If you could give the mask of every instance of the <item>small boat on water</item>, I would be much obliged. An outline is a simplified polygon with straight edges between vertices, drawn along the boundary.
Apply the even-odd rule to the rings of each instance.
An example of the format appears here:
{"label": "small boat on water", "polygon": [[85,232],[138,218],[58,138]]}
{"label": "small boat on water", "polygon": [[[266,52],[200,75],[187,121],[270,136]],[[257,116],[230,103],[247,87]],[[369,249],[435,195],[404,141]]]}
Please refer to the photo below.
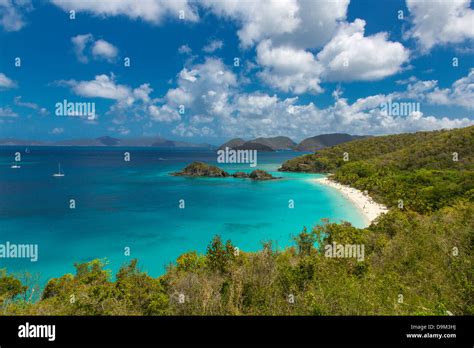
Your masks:
{"label": "small boat on water", "polygon": [[61,167],[59,162],[58,165],[58,173],[54,173],[53,176],[54,177],[64,177],[65,175],[65,174],[61,172]]}

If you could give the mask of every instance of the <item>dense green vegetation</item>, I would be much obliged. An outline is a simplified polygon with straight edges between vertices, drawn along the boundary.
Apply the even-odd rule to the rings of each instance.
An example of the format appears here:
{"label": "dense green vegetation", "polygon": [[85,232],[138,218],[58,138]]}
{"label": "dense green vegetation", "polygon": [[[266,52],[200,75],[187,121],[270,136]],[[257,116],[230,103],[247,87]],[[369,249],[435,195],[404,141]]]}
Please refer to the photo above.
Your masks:
{"label": "dense green vegetation", "polygon": [[[368,191],[377,199],[393,208],[366,229],[358,229],[347,223],[337,224],[325,222],[309,230],[305,228],[295,236],[294,246],[283,250],[276,250],[267,242],[259,252],[249,253],[236,249],[231,241],[224,242],[216,235],[204,255],[192,251],[181,255],[162,277],[153,278],[140,271],[135,260],[123,266],[113,280],[105,262],[98,260],[76,265],[76,275],[69,274],[49,281],[39,301],[31,302],[27,295],[28,287],[15,277],[4,272],[0,273],[0,305],[4,314],[63,315],[353,315],[423,315],[474,314],[474,263],[472,251],[474,244],[474,159],[474,126],[463,129],[369,138],[346,143],[286,162],[282,170],[332,172],[334,179]],[[364,245],[364,259],[327,257],[324,247],[333,243]],[[350,156],[348,161],[343,161],[344,151]]]}
{"label": "dense green vegetation", "polygon": [[281,170],[288,171],[319,172],[331,172],[336,181],[364,190],[377,200],[391,207],[398,207],[423,213],[431,212],[462,199],[474,202],[474,126],[447,131],[424,132],[367,138],[346,143],[319,151],[318,153],[295,158],[284,163]]}

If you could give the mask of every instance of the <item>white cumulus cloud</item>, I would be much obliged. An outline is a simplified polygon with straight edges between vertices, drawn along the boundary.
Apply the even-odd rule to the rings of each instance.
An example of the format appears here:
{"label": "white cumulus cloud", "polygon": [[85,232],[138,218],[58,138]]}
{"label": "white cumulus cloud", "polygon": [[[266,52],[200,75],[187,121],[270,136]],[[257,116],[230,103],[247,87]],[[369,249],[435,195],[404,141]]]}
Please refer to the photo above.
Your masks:
{"label": "white cumulus cloud", "polygon": [[117,57],[118,53],[118,48],[112,44],[102,39],[95,40],[92,34],[88,33],[75,36],[70,39],[73,44],[73,48],[77,58],[81,63],[88,63],[89,60],[88,55],[92,55],[93,58],[98,60],[102,59],[111,62]]}
{"label": "white cumulus cloud", "polygon": [[336,81],[371,80],[377,80],[394,74],[402,70],[402,65],[408,61],[409,57],[409,52],[403,45],[398,42],[388,41],[387,34],[383,32],[368,36],[364,36],[365,28],[365,20],[357,19],[352,23],[346,23],[341,25],[337,33],[324,47],[317,55],[317,58],[324,67],[323,78],[327,80]]}
{"label": "white cumulus cloud", "polygon": [[87,97],[111,99],[121,101],[133,102],[133,96],[131,88],[129,86],[116,84],[114,75],[109,76],[104,74],[95,76],[94,80],[86,81],[78,81],[74,80],[64,81],[60,81],[60,83],[70,86],[75,93],[80,96]]}
{"label": "white cumulus cloud", "polygon": [[4,30],[9,32],[18,31],[22,29],[26,24],[25,17],[25,12],[30,12],[33,8],[32,4],[30,0],[0,0],[0,25]]}
{"label": "white cumulus cloud", "polygon": [[181,10],[184,15],[183,20],[194,22],[199,19],[197,10],[192,6],[190,1],[186,0],[109,0],[105,1],[85,0],[52,0],[52,3],[66,11],[84,12],[103,17],[120,16],[125,16],[134,20],[139,19],[154,24],[161,24],[165,18],[171,18],[179,19]]}
{"label": "white cumulus cloud", "polygon": [[[276,95],[259,92],[243,93],[235,84],[235,76],[230,75],[225,83],[218,78],[232,72],[218,60],[214,59],[182,70],[178,77],[177,86],[169,91],[164,99],[165,105],[176,111],[176,104],[167,99],[175,96],[176,90],[190,98],[185,113],[181,118],[181,122],[172,130],[174,134],[187,137],[209,136],[244,137],[287,135],[297,140],[323,133],[344,132],[354,134],[385,134],[462,127],[474,124],[474,120],[466,117],[441,117],[428,114],[421,109],[404,115],[395,115],[383,111],[382,104],[390,102],[421,102],[422,106],[435,103],[432,93],[438,90],[437,81],[415,81],[406,85],[406,90],[384,94],[379,94],[360,98],[352,102],[342,96],[341,90],[333,91],[334,104],[321,108],[312,103],[301,103],[298,97],[286,98],[282,99]],[[461,105],[463,98],[469,98],[472,74],[455,82],[448,90],[452,100],[458,100],[457,105]]]}
{"label": "white cumulus cloud", "polygon": [[321,65],[315,58],[312,53],[301,49],[297,49],[287,46],[273,47],[271,40],[265,40],[260,43],[257,48],[257,62],[264,67],[263,71],[258,74],[268,85],[283,91],[298,94],[309,92],[322,92],[322,88],[319,86],[322,69]]}
{"label": "white cumulus cloud", "polygon": [[297,48],[317,48],[321,47],[330,40],[336,31],[340,23],[346,19],[348,7],[350,0],[297,0],[298,10],[294,15],[298,21],[297,27],[292,31],[277,35],[273,35],[272,38],[275,44],[291,45]]}
{"label": "white cumulus cloud", "polygon": [[190,69],[185,68],[178,74],[177,87],[169,90],[165,96],[166,103],[170,108],[175,109],[182,105],[188,110],[197,113],[212,115],[215,114],[223,114],[228,112],[228,100],[232,89],[237,87],[237,78],[234,73],[227,68],[220,59],[211,58],[207,58],[204,63],[195,65]]}
{"label": "white cumulus cloud", "polygon": [[186,44],[181,45],[178,49],[178,52],[181,54],[186,54],[188,55],[192,53],[192,49]]}
{"label": "white cumulus cloud", "polygon": [[96,41],[95,42],[92,48],[92,54],[96,57],[105,59],[109,61],[113,61],[116,57],[118,53],[118,49],[113,45],[105,40],[100,39]]}
{"label": "white cumulus cloud", "polygon": [[88,58],[87,57],[84,53],[84,51],[89,42],[93,41],[93,35],[89,33],[90,34],[84,34],[75,36],[71,38],[71,42],[73,43],[73,48],[75,53],[78,60],[83,63],[87,63],[88,62]]}
{"label": "white cumulus cloud", "polygon": [[149,114],[150,116],[153,121],[164,122],[170,122],[177,121],[181,120],[181,116],[179,115],[178,110],[170,108],[169,106],[165,105],[161,106],[151,105],[148,108]]}
{"label": "white cumulus cloud", "polygon": [[436,45],[442,45],[460,43],[469,39],[474,39],[474,11],[470,7],[471,0],[406,0],[406,5],[410,12],[412,28],[406,33],[406,37],[412,37],[418,41],[423,51],[428,51]]}
{"label": "white cumulus cloud", "polygon": [[455,81],[450,88],[441,89],[437,87],[431,92],[427,94],[427,100],[433,104],[440,105],[454,105],[464,107],[468,109],[474,109],[474,69],[471,69],[468,75]]}
{"label": "white cumulus cloud", "polygon": [[17,86],[16,82],[6,76],[5,74],[1,73],[0,74],[0,89],[4,89],[13,88],[17,87]]}
{"label": "white cumulus cloud", "polygon": [[297,12],[299,8],[296,0],[271,0],[249,1],[229,0],[225,1],[219,0],[204,0],[200,3],[209,9],[218,16],[231,19],[240,23],[241,27],[237,33],[243,46],[250,46],[263,39],[271,37],[275,35],[291,32],[296,29],[299,24],[299,19],[292,15]]}
{"label": "white cumulus cloud", "polygon": [[222,48],[224,44],[223,45],[223,41],[219,40],[213,40],[203,47],[203,51],[207,53],[212,53]]}

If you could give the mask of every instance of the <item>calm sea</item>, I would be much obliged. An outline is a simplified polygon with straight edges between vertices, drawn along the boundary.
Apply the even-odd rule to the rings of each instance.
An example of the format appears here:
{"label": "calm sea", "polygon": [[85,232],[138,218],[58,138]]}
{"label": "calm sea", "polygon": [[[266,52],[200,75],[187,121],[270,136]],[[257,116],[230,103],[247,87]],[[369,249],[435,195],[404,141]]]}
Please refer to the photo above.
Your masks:
{"label": "calm sea", "polygon": [[[74,271],[73,264],[99,258],[108,260],[110,269],[114,271],[132,258],[138,258],[142,269],[154,276],[164,273],[166,265],[172,262],[182,253],[193,250],[203,253],[214,235],[219,234],[224,239],[229,239],[242,250],[255,251],[260,249],[263,241],[272,241],[276,247],[282,248],[293,244],[292,238],[303,229],[319,223],[323,217],[334,221],[345,220],[362,227],[365,221],[358,210],[334,190],[312,183],[310,179],[318,175],[277,172],[277,168],[287,159],[300,155],[294,152],[259,153],[257,168],[266,170],[277,176],[283,176],[282,180],[256,182],[246,179],[221,179],[173,177],[168,174],[178,170],[196,160],[217,164],[215,151],[190,149],[74,147],[0,147],[0,243],[37,244],[39,249],[38,262],[32,262],[27,259],[0,259],[0,268],[6,268],[10,272],[28,272],[39,275],[42,284],[50,278]],[[218,165],[230,172],[240,170],[248,172],[253,169],[245,164],[233,165]],[[21,169],[11,169],[16,150],[22,154]],[[60,161],[65,177],[53,177]],[[124,154],[127,150],[132,158],[129,162],[124,161]],[[179,200],[185,200],[185,209],[179,209]],[[70,209],[70,199],[75,200],[76,209]],[[124,249],[130,247],[130,256],[125,256]],[[294,200],[294,209],[289,208],[289,200]]]}

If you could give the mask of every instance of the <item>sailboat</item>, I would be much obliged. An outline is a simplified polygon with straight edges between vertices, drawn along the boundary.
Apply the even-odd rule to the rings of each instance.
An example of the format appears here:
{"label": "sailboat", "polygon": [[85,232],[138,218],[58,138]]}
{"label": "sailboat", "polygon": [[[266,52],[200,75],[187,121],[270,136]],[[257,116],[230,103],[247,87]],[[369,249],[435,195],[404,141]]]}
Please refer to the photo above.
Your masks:
{"label": "sailboat", "polygon": [[54,173],[53,176],[54,177],[64,177],[64,173],[61,172],[60,162],[59,164],[58,162],[58,173]]}

